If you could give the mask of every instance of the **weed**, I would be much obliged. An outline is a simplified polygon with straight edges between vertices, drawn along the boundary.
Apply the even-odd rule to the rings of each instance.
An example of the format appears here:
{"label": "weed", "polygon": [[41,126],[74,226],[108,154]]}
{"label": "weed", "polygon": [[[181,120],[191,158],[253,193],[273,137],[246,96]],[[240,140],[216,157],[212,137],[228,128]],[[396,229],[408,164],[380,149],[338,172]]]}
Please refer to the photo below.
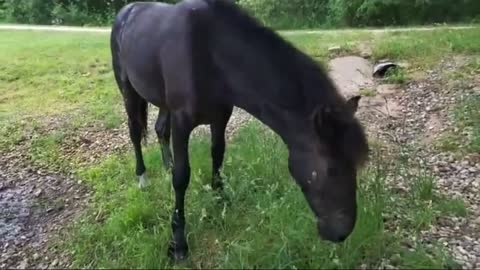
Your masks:
{"label": "weed", "polygon": [[457,104],[453,112],[453,117],[457,130],[448,132],[441,137],[437,143],[437,149],[444,151],[450,151],[456,153],[476,153],[480,152],[480,122],[477,120],[480,119],[480,113],[478,109],[480,106],[480,95],[472,95],[467,97],[462,101]]}
{"label": "weed", "polygon": [[386,72],[384,81],[385,80],[388,83],[398,84],[402,84],[406,82],[407,81],[406,74],[405,70],[397,67],[397,68],[390,69]]}
{"label": "weed", "polygon": [[377,94],[375,89],[371,88],[362,88],[364,89],[360,89],[360,94],[363,96],[369,97],[373,97]]}

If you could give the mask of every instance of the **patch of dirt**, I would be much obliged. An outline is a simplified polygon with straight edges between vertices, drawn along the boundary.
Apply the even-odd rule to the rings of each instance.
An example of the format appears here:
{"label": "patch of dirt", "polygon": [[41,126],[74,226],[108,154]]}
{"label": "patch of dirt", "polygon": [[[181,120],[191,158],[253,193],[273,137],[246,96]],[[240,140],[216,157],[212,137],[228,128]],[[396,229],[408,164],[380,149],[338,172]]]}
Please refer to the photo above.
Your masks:
{"label": "patch of dirt", "polygon": [[61,147],[62,155],[66,157],[69,160],[73,160],[77,162],[77,166],[85,166],[89,164],[93,164],[104,157],[114,153],[120,153],[129,147],[130,141],[128,130],[125,123],[120,128],[112,129],[104,129],[106,128],[96,126],[86,127],[76,131],[74,136],[68,136],[63,142]]}
{"label": "patch of dirt", "polygon": [[441,134],[444,129],[443,126],[444,118],[442,121],[442,118],[439,113],[434,113],[429,116],[429,118],[426,123],[426,128],[425,132],[424,137],[421,142],[426,145],[429,145],[435,142]]}
{"label": "patch of dirt", "polygon": [[24,161],[19,161],[14,153],[0,153],[0,268],[31,268],[66,267],[69,262],[67,255],[52,249],[48,244],[50,240],[59,235],[66,224],[70,224],[87,202],[89,194],[85,187],[70,177],[38,170]]}
{"label": "patch of dirt", "polygon": [[359,114],[365,113],[374,114],[381,114],[389,117],[398,118],[403,117],[403,107],[397,102],[398,86],[390,84],[378,84],[373,77],[373,65],[367,60],[361,57],[352,56],[338,58],[331,60],[329,64],[330,72],[329,74],[334,81],[340,91],[347,97],[360,95],[362,89],[368,89],[375,92],[373,96],[363,96],[360,103],[360,110]]}
{"label": "patch of dirt", "polygon": [[339,89],[347,96],[357,95],[360,89],[367,88],[371,88],[375,85],[372,77],[373,65],[367,60],[361,57],[355,56],[347,56],[333,59],[329,63],[329,74]]}
{"label": "patch of dirt", "polygon": [[363,97],[360,103],[360,113],[363,111],[368,111],[366,112],[381,114],[393,118],[400,118],[403,114],[403,107],[391,99],[381,95],[378,95],[374,97]]}

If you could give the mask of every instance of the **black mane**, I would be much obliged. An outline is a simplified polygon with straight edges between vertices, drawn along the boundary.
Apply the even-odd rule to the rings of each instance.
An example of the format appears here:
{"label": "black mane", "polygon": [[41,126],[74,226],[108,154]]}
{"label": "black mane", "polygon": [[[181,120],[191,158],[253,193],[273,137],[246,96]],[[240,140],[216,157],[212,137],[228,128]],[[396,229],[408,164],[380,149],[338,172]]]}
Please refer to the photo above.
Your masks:
{"label": "black mane", "polygon": [[[324,69],[315,61],[309,56],[305,54],[275,32],[264,26],[231,1],[225,0],[205,0],[210,6],[216,19],[227,25],[233,36],[232,38],[238,41],[245,40],[250,43],[254,43],[256,50],[249,51],[245,51],[244,55],[249,54],[252,59],[259,59],[264,58],[271,62],[271,66],[279,76],[275,78],[280,85],[294,87],[285,87],[271,90],[278,92],[273,93],[279,102],[287,107],[298,111],[301,109],[311,112],[316,106],[323,106],[341,108],[345,105],[346,101],[338,92]],[[283,104],[287,100],[289,104]]]}

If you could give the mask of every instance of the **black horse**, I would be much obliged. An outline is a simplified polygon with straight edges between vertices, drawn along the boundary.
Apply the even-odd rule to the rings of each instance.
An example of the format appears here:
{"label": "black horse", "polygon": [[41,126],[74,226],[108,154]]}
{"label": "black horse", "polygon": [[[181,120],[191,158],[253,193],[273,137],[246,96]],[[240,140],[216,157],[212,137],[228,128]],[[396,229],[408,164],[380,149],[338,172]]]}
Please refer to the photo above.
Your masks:
{"label": "black horse", "polygon": [[[321,237],[329,241],[340,242],[346,239],[353,230],[356,219],[356,171],[368,157],[368,146],[365,134],[361,125],[354,115],[358,106],[359,96],[346,100],[336,89],[326,73],[316,62],[251,17],[233,3],[226,0],[186,0],[174,5],[155,3],[135,3],[125,6],[116,17],[111,34],[111,45],[115,77],[124,99],[129,121],[129,129],[136,156],[136,173],[140,178],[140,186],[145,184],[145,167],[142,156],[141,141],[147,127],[147,102],[161,108],[155,127],[161,145],[163,161],[167,167],[172,166],[175,206],[172,219],[173,238],[169,246],[169,256],[175,259],[184,259],[189,251],[185,236],[184,197],[190,178],[188,147],[190,132],[199,124],[210,124],[212,139],[213,178],[212,184],[215,189],[222,189],[222,182],[219,171],[222,165],[225,148],[224,133],[234,105],[244,109],[276,132],[287,146],[289,151],[289,170],[304,194],[318,221],[318,231]],[[169,144],[172,131],[173,162]]]}

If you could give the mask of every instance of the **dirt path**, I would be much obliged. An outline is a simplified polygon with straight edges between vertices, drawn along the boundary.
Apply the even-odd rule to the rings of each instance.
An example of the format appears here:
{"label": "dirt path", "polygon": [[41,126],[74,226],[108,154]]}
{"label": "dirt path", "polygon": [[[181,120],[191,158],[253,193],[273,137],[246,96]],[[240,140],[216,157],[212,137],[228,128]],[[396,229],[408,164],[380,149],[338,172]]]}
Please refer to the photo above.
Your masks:
{"label": "dirt path", "polygon": [[[447,30],[452,30],[467,29],[474,28],[474,26],[437,26],[433,27],[422,27],[400,28],[367,29],[345,29],[323,30],[298,30],[278,31],[281,33],[286,35],[309,34],[315,34],[333,32],[365,32],[378,33],[397,32],[418,31]],[[0,30],[16,30],[39,31],[73,32],[107,33],[110,33],[110,28],[106,27],[87,27],[65,26],[34,25],[10,24],[0,24]]]}

